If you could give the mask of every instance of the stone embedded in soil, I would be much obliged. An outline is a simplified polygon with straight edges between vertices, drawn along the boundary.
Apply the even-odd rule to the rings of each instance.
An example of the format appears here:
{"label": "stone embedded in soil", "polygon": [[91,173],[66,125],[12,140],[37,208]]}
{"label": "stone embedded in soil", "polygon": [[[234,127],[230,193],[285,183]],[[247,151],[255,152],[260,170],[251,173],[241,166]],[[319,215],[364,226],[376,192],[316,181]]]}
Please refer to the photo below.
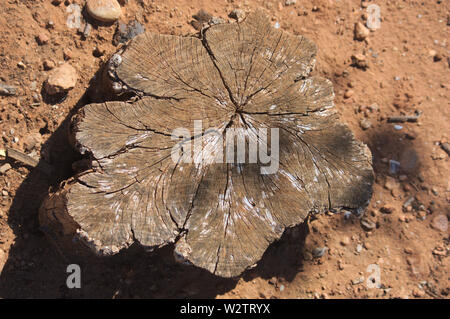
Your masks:
{"label": "stone embedded in soil", "polygon": [[50,70],[54,69],[55,65],[55,62],[51,60],[45,60],[43,63],[44,70]]}
{"label": "stone embedded in soil", "polygon": [[70,64],[66,63],[51,71],[48,78],[44,84],[44,87],[47,93],[51,95],[57,94],[69,91],[69,90],[73,89],[77,81],[78,77],[76,70]]}
{"label": "stone embedded in soil", "polygon": [[97,20],[104,22],[113,22],[117,20],[121,15],[121,8],[119,3],[115,0],[88,0],[86,3],[86,9],[90,16]]}
{"label": "stone embedded in soil", "polygon": [[372,125],[371,121],[365,118],[363,118],[362,120],[361,118],[360,125],[363,130],[366,130],[373,126]]}
{"label": "stone embedded in soil", "polygon": [[344,98],[348,99],[349,98],[353,96],[354,95],[354,91],[350,89],[346,90],[344,94]]}
{"label": "stone embedded in soil", "polygon": [[346,246],[350,244],[350,238],[348,236],[344,236],[340,242],[340,243],[342,246]]}
{"label": "stone embedded in soil", "polygon": [[206,24],[210,23],[210,22],[213,17],[211,14],[203,9],[200,9],[196,14],[192,16],[195,20],[191,21],[191,25],[197,30],[200,31]]}
{"label": "stone embedded in soil", "polygon": [[44,45],[48,43],[49,41],[49,37],[44,33],[40,33],[36,38],[37,43],[40,45]]}
{"label": "stone embedded in soil", "polygon": [[354,36],[356,40],[362,41],[366,39],[369,35],[370,33],[369,29],[364,26],[361,22],[357,22],[355,25],[354,32]]}
{"label": "stone embedded in soil", "polygon": [[243,10],[239,9],[234,9],[229,15],[230,18],[234,19],[239,22],[243,20],[245,18],[245,14]]}
{"label": "stone embedded in soil", "polygon": [[314,258],[319,258],[323,256],[327,250],[327,247],[317,247],[313,249],[312,254]]}
{"label": "stone embedded in soil", "polygon": [[423,297],[425,294],[425,292],[423,290],[418,288],[414,288],[412,292],[413,296],[419,298]]}
{"label": "stone embedded in soil", "polygon": [[64,61],[65,59],[66,61],[72,59],[73,57],[73,52],[69,49],[65,48],[67,49],[64,49],[63,54]]}
{"label": "stone embedded in soil", "polygon": [[32,133],[25,137],[23,142],[25,151],[29,152],[33,150],[36,146],[42,142],[42,137],[40,133]]}
{"label": "stone embedded in soil", "polygon": [[435,62],[438,62],[442,60],[443,56],[439,53],[436,53],[433,58],[434,63]]}
{"label": "stone embedded in soil", "polygon": [[440,214],[439,214],[432,219],[431,223],[431,227],[439,231],[443,232],[447,232],[448,228],[448,219],[446,215]]}
{"label": "stone embedded in soil", "polygon": [[352,61],[352,65],[358,68],[365,70],[369,67],[368,61],[365,55],[361,54],[355,54],[351,56]]}
{"label": "stone embedded in soil", "polygon": [[380,208],[380,212],[386,214],[391,214],[395,212],[395,208],[392,206],[388,205],[384,205],[384,206]]}
{"label": "stone embedded in soil", "polygon": [[71,29],[77,29],[81,28],[82,24],[82,20],[83,20],[80,6],[77,4],[70,4],[66,9],[67,14],[68,14],[66,22],[67,27]]}

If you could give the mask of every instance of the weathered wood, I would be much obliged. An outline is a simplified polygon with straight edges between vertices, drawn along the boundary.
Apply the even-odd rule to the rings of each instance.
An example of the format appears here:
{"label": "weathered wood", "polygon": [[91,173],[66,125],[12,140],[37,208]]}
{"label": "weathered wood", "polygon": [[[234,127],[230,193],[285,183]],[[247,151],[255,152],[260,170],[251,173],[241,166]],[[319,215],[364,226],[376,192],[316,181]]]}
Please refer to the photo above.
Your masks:
{"label": "weathered wood", "polygon": [[396,123],[413,122],[417,122],[419,117],[419,115],[415,115],[411,116],[396,116],[388,117],[388,122],[391,123]]}
{"label": "weathered wood", "polygon": [[[334,96],[331,82],[325,79],[307,76],[315,64],[316,46],[308,39],[291,35],[271,27],[267,18],[261,12],[249,15],[243,22],[211,26],[202,31],[202,38],[161,35],[147,33],[137,36],[125,49],[112,57],[109,68],[109,75],[117,92],[132,92],[139,98],[133,102],[109,102],[86,105],[77,115],[72,124],[75,143],[80,152],[92,157],[92,169],[76,176],[43,203],[40,212],[41,223],[50,228],[61,228],[64,234],[76,234],[100,254],[113,254],[135,242],[149,248],[175,243],[175,254],[177,258],[224,277],[235,277],[260,260],[267,247],[281,236],[286,228],[302,223],[310,213],[342,207],[357,209],[366,205],[371,196],[373,179],[370,150],[356,140],[348,127],[341,123],[333,107]],[[261,174],[262,162],[218,163],[214,160],[228,146],[219,144],[230,128],[246,128],[240,133],[248,152],[251,141],[264,139],[254,133],[261,128],[279,128],[279,170],[269,174]],[[190,141],[202,143],[203,149],[193,157],[203,155],[203,160],[195,162],[174,161],[170,155],[174,149],[186,153]],[[192,138],[171,135],[176,128],[187,128]],[[193,129],[195,120],[202,120],[202,132],[196,135]],[[272,135],[263,140],[271,145]],[[211,127],[217,131],[206,131]]]}
{"label": "weathered wood", "polygon": [[40,169],[41,171],[50,176],[53,172],[53,167],[47,163],[41,160],[41,161],[38,160],[18,150],[11,148],[7,147],[6,149],[7,153],[7,157],[23,164],[34,168],[36,167]]}

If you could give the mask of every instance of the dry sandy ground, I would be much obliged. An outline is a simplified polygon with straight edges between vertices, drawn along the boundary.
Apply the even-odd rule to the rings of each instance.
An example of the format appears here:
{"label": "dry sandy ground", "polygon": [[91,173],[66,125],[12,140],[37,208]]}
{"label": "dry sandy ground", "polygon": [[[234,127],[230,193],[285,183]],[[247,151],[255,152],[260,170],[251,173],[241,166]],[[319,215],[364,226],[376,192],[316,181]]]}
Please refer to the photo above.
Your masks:
{"label": "dry sandy ground", "polygon": [[[355,22],[362,21],[365,9],[360,1],[329,0],[297,1],[295,5],[285,6],[284,1],[252,0],[244,1],[130,0],[123,8],[122,22],[137,20],[149,31],[170,34],[189,34],[197,32],[191,25],[192,15],[202,8],[215,16],[227,19],[232,9],[239,8],[247,12],[261,7],[283,30],[307,36],[318,45],[319,51],[315,74],[327,77],[334,83],[337,109],[359,139],[368,144],[373,154],[376,179],[372,201],[365,216],[377,225],[372,231],[363,230],[359,218],[342,214],[324,214],[289,232],[278,242],[271,246],[258,266],[236,280],[217,278],[202,270],[174,263],[171,246],[146,254],[137,246],[110,258],[81,258],[57,249],[39,229],[37,210],[47,191],[72,174],[71,163],[80,157],[67,146],[66,129],[71,110],[103,97],[85,93],[97,70],[116,49],[112,42],[116,25],[94,26],[86,39],[75,29],[67,28],[67,6],[71,3],[85,4],[82,0],[70,0],[54,6],[51,1],[3,0],[0,7],[0,80],[18,88],[16,96],[0,97],[0,148],[13,147],[39,158],[54,167],[55,173],[49,178],[39,168],[33,169],[0,157],[0,166],[8,162],[12,167],[0,177],[0,298],[19,297],[186,298],[449,298],[449,230],[444,227],[450,211],[449,156],[440,145],[449,141],[449,62],[448,57],[449,1],[371,1],[381,7],[381,28],[370,33],[366,41],[355,41],[353,31]],[[80,80],[65,100],[56,101],[45,96],[41,90],[48,73],[43,66],[45,59],[58,63],[65,59],[76,68]],[[77,262],[82,268],[82,289],[66,288],[66,266]],[[402,129],[397,131],[387,118],[396,115],[413,115],[416,111],[421,114],[417,123],[401,123]],[[368,65],[366,71],[351,65],[352,54],[365,54]],[[392,159],[401,162],[400,172],[390,175],[388,162]],[[312,258],[312,252],[316,247],[329,247],[321,258]],[[378,268],[380,275],[379,285],[368,285],[366,281],[375,275]],[[35,37],[43,32],[48,36],[48,43],[39,46]],[[416,199],[407,207],[401,207],[412,195]],[[372,125],[367,130],[361,128],[368,122]],[[350,98],[343,96],[351,88]]]}

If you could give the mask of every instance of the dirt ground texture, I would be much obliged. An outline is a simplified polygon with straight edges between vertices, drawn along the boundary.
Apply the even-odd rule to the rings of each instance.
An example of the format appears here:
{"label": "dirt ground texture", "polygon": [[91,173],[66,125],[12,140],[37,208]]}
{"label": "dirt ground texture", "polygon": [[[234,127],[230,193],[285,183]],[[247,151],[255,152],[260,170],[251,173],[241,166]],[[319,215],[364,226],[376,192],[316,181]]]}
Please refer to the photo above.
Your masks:
{"label": "dirt ground texture", "polygon": [[[262,7],[274,24],[289,32],[306,36],[317,44],[319,51],[314,74],[329,78],[334,83],[336,108],[358,138],[371,148],[376,179],[372,200],[363,218],[343,212],[319,214],[306,223],[286,232],[282,239],[271,246],[257,266],[235,279],[223,279],[197,268],[175,263],[171,245],[148,253],[134,246],[112,257],[76,256],[60,249],[40,230],[37,216],[38,208],[48,191],[73,174],[72,163],[81,157],[71,149],[67,140],[67,125],[74,110],[92,101],[101,101],[104,97],[89,89],[99,68],[119,48],[112,43],[117,23],[99,25],[94,23],[88,37],[66,24],[72,2],[84,6],[83,0],[52,1],[2,0],[0,8],[0,81],[16,87],[18,92],[11,96],[0,96],[0,150],[11,146],[41,161],[35,169],[0,155],[0,167],[8,163],[11,167],[0,175],[0,298],[51,298],[394,298],[448,298],[450,293],[449,236],[448,224],[450,195],[449,158],[443,146],[449,139],[449,49],[450,2],[446,1],[413,1],[299,0],[288,6],[285,1],[259,0],[238,1],[166,0],[122,1],[122,22],[139,21],[147,31],[166,34],[187,35],[199,32],[191,25],[192,16],[202,9],[217,17],[232,21],[227,15],[236,7],[246,13]],[[42,85],[50,73],[44,66],[44,61],[60,64],[66,60],[78,71],[78,82],[65,99],[56,100],[46,95]],[[367,4],[377,4],[381,9],[381,28],[372,31],[363,42],[354,39],[355,22],[364,22]],[[82,271],[82,288],[68,289],[66,267],[73,263],[79,264]],[[418,122],[390,123],[386,120],[391,116],[419,114]],[[352,63],[352,55],[364,54],[364,61],[359,66]],[[389,170],[389,160],[399,161],[400,169],[394,173]],[[378,269],[380,275],[376,285],[368,284]],[[54,168],[50,176],[44,173],[47,164]],[[42,43],[43,33],[48,39]]]}

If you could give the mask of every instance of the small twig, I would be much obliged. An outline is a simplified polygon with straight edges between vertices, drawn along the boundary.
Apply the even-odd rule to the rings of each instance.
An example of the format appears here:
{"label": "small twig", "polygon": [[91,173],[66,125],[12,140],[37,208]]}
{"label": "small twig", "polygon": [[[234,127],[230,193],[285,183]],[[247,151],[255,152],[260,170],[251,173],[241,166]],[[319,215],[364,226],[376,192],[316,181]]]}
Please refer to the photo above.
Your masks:
{"label": "small twig", "polygon": [[39,161],[26,154],[14,149],[6,147],[7,152],[7,156],[12,159],[20,162],[24,164],[32,167],[36,167],[38,165]]}
{"label": "small twig", "polygon": [[417,122],[417,121],[419,117],[418,115],[413,115],[415,116],[398,116],[388,117],[388,120],[386,120],[390,123],[396,123],[413,122]]}
{"label": "small twig", "polygon": [[40,161],[18,150],[7,147],[6,149],[7,153],[7,157],[31,167],[35,168],[36,167],[40,169],[45,173],[48,175],[51,175],[53,170],[51,166],[43,161],[42,160]]}

